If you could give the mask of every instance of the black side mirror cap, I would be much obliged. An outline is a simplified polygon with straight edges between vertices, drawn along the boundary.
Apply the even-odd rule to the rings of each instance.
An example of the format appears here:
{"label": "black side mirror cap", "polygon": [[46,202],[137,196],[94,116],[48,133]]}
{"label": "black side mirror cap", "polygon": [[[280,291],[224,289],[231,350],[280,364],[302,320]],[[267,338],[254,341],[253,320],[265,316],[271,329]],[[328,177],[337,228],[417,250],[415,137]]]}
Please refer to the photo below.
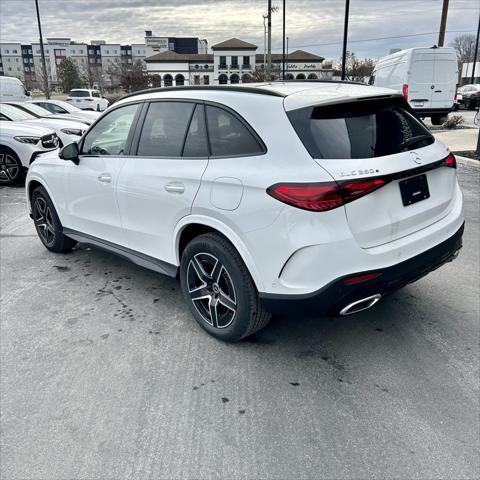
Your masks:
{"label": "black side mirror cap", "polygon": [[77,165],[79,164],[79,150],[78,145],[75,141],[63,147],[59,152],[59,157],[64,160],[71,161]]}

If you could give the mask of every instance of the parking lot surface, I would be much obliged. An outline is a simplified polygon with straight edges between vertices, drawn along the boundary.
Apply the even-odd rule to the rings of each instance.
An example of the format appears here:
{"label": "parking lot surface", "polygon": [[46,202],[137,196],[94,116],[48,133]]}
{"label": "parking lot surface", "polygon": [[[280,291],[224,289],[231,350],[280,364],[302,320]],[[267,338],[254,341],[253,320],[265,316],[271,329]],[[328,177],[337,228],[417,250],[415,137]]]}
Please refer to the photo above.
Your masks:
{"label": "parking lot surface", "polygon": [[122,259],[83,245],[67,256],[49,253],[40,243],[26,211],[23,187],[0,189],[1,319],[1,479],[219,478],[240,479],[479,478],[479,430],[479,171],[476,167],[459,165],[459,175],[465,198],[466,229],[460,258],[385,299],[376,308],[355,316],[331,319],[317,318],[275,317],[267,328],[242,344],[224,344],[206,335],[192,320],[175,281],[142,269]]}

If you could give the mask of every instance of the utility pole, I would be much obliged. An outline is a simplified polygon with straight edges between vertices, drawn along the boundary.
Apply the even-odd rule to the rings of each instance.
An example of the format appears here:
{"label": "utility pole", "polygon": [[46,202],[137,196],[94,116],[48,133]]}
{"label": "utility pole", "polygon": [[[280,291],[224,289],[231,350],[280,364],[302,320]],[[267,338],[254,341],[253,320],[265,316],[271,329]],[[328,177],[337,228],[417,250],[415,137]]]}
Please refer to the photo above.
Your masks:
{"label": "utility pole", "polygon": [[345,80],[346,72],[346,62],[347,46],[348,30],[349,12],[349,8],[350,0],[346,0],[345,7],[344,31],[343,41],[342,58],[341,80]]}
{"label": "utility pole", "polygon": [[282,58],[282,80],[285,80],[285,62],[286,58],[285,56],[286,28],[286,0],[283,0],[283,32],[282,39],[283,43]]}
{"label": "utility pole", "polygon": [[[471,80],[470,84],[474,84],[475,74],[475,70],[478,52],[479,43],[480,29],[480,13],[479,15],[479,20],[477,30],[476,42],[475,47],[473,59],[472,71]],[[480,149],[480,146],[477,148]],[[480,136],[479,134],[479,138],[480,140]]]}
{"label": "utility pole", "polygon": [[441,19],[440,28],[439,32],[438,47],[443,47],[444,45],[445,34],[447,19],[448,12],[449,0],[443,0],[443,3]]}
{"label": "utility pole", "polygon": [[267,60],[267,80],[271,80],[271,26],[272,4],[272,0],[268,0],[267,25],[268,23],[268,33]]}
{"label": "utility pole", "polygon": [[267,49],[267,28],[266,21],[268,17],[269,16],[265,14],[263,15],[264,35],[264,58],[263,62],[264,68],[265,70],[267,67],[267,61],[266,63],[267,55],[266,53]]}
{"label": "utility pole", "polygon": [[46,66],[45,54],[44,50],[43,37],[41,27],[40,15],[39,10],[38,0],[35,0],[37,18],[39,31],[42,65],[44,80],[44,87],[46,98],[50,99],[49,85],[48,78],[48,74]]}

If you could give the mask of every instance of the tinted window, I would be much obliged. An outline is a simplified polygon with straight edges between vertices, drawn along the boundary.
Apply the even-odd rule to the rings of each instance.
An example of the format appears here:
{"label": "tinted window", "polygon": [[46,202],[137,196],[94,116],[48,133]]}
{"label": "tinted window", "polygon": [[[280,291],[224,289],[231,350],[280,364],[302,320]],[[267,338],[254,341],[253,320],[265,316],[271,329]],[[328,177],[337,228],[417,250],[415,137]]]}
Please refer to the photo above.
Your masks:
{"label": "tinted window", "polygon": [[150,105],[144,121],[138,148],[137,155],[142,156],[157,156],[180,157],[186,133],[195,104],[184,102],[153,102]]}
{"label": "tinted window", "polygon": [[[378,157],[398,153],[410,149],[423,147],[435,142],[427,129],[414,117],[395,102],[371,101],[367,105],[351,104],[340,104],[322,107],[309,107],[289,112],[288,116],[298,135],[313,158],[339,159],[366,158]],[[407,147],[404,142],[413,137],[425,137],[421,140]]]}
{"label": "tinted window", "polygon": [[211,106],[207,106],[207,119],[211,150],[212,156],[254,155],[264,153],[262,148],[252,134],[242,122],[225,110]]}
{"label": "tinted window", "polygon": [[101,119],[87,134],[82,148],[82,154],[101,155],[123,155],[128,137],[138,106],[139,105],[128,105],[114,110]]}
{"label": "tinted window", "polygon": [[204,113],[204,106],[197,104],[195,111],[190,124],[185,143],[183,154],[184,157],[205,157],[209,155]]}
{"label": "tinted window", "polygon": [[37,103],[39,106],[51,112],[52,113],[59,113],[61,114],[65,113],[69,113],[65,109],[55,104],[49,103],[45,103],[41,102],[43,103]]}
{"label": "tinted window", "polygon": [[16,121],[31,120],[36,118],[36,117],[19,108],[6,104],[0,104],[0,113],[4,115],[7,118],[12,121]]}
{"label": "tinted window", "polygon": [[87,91],[70,91],[69,96],[70,97],[90,97],[90,93]]}
{"label": "tinted window", "polygon": [[101,97],[100,93],[97,91],[93,91],[92,93],[92,97],[99,97],[97,98]]}

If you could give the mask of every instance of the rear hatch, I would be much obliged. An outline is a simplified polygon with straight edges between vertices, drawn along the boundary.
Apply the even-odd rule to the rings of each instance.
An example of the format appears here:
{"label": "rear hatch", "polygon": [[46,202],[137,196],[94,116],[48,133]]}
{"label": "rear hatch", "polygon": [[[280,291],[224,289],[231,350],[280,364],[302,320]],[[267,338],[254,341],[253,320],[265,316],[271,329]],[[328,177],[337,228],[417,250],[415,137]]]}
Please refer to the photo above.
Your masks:
{"label": "rear hatch", "polygon": [[[316,162],[329,173],[341,188],[348,188],[349,183],[355,182],[358,189],[360,179],[364,180],[366,194],[362,193],[354,200],[344,204],[347,219],[353,235],[362,248],[368,248],[388,243],[429,226],[447,215],[451,208],[456,182],[455,169],[445,167],[445,159],[449,153],[445,147],[437,143],[423,124],[410,113],[407,105],[399,98],[384,99],[370,99],[323,106],[313,106],[301,108],[287,112],[292,124],[303,143]],[[377,179],[383,186],[370,188]]]}
{"label": "rear hatch", "polygon": [[416,109],[431,109],[433,97],[433,84],[435,71],[435,59],[433,50],[429,49],[427,50],[413,51],[408,78],[408,100],[410,105]]}

